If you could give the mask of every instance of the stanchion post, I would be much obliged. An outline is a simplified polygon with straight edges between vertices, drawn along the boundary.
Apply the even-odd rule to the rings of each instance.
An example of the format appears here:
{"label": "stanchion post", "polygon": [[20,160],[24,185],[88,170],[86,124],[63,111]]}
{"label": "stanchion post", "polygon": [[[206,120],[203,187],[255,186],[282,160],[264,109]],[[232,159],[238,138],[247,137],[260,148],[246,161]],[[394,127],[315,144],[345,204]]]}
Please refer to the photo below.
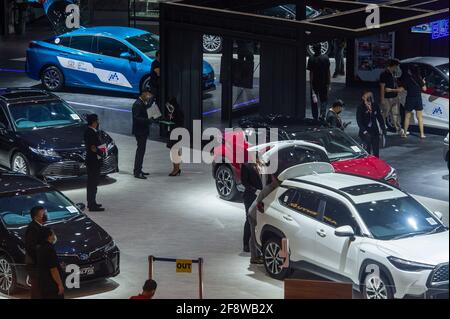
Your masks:
{"label": "stanchion post", "polygon": [[153,268],[154,256],[150,256],[148,257],[149,267],[149,279],[153,279]]}
{"label": "stanchion post", "polygon": [[203,258],[199,258],[198,260],[198,264],[199,280],[199,299],[203,299]]}

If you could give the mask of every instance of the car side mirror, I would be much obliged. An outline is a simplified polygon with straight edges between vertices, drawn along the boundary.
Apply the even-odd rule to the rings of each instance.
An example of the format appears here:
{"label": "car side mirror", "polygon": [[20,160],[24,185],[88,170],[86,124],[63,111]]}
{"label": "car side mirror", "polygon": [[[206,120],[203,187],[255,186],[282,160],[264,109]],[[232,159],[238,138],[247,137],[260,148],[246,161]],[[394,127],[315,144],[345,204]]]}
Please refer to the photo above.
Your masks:
{"label": "car side mirror", "polygon": [[355,233],[352,227],[350,226],[344,226],[337,228],[335,231],[335,235],[338,237],[346,237],[353,238],[355,235]]}
{"label": "car side mirror", "polygon": [[137,61],[140,59],[135,55],[134,55],[129,52],[125,52],[120,55],[121,58],[126,59],[130,61]]}
{"label": "car side mirror", "polygon": [[437,218],[441,221],[443,221],[443,214],[441,212],[437,211],[434,212],[434,213]]}
{"label": "car side mirror", "polygon": [[76,206],[81,212],[84,212],[86,209],[86,205],[82,203],[77,203]]}

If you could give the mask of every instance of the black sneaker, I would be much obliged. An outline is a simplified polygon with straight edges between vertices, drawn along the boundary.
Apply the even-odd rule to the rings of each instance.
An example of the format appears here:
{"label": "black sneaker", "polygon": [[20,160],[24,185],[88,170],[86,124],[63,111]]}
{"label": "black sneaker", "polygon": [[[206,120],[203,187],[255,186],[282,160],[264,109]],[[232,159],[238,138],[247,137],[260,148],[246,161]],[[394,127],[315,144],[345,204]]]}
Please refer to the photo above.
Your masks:
{"label": "black sneaker", "polygon": [[99,207],[93,207],[88,209],[90,210],[88,211],[93,212],[101,212],[105,211],[105,208]]}
{"label": "black sneaker", "polygon": [[141,174],[135,174],[134,177],[138,179],[146,180],[147,178],[144,174],[140,173]]}

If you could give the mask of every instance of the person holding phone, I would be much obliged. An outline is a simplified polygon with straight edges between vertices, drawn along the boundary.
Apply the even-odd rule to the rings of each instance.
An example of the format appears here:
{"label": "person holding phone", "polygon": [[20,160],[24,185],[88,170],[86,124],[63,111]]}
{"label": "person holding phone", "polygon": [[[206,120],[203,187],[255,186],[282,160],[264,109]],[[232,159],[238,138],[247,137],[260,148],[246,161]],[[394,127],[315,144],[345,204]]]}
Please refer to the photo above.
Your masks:
{"label": "person holding phone", "polygon": [[359,135],[367,152],[372,154],[377,157],[379,157],[381,128],[383,135],[386,136],[386,127],[382,113],[379,106],[374,101],[373,93],[367,89],[362,96],[362,102],[357,110],[357,121],[359,129]]}

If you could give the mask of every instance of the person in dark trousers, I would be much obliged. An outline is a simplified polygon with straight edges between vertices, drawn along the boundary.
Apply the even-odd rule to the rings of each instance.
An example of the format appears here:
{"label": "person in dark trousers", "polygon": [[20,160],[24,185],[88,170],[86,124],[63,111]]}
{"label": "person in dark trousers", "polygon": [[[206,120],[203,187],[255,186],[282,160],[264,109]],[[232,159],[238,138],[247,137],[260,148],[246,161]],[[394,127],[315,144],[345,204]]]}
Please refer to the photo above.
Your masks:
{"label": "person in dark trousers", "polygon": [[341,38],[340,39],[336,39],[334,40],[335,60],[335,71],[333,75],[333,78],[337,78],[339,76],[345,76],[345,66],[344,53],[346,45],[346,40]]}
{"label": "person in dark trousers", "polygon": [[159,104],[160,80],[160,70],[161,66],[160,59],[160,53],[161,52],[157,51],[155,56],[155,60],[153,61],[151,65],[150,76],[150,92],[152,93],[153,97],[152,102],[151,100],[150,106],[155,102],[158,106]]}
{"label": "person in dark trousers", "polygon": [[312,111],[313,118],[317,120],[319,117],[319,101],[320,103],[320,115],[321,119],[325,119],[326,111],[327,110],[328,96],[330,88],[331,80],[330,61],[328,56],[321,54],[321,44],[316,44],[312,47],[315,55],[309,58],[307,68],[310,72],[311,93]]}
{"label": "person in dark trousers", "polygon": [[380,140],[380,132],[379,125],[384,135],[386,135],[386,128],[384,120],[379,107],[374,101],[373,94],[371,91],[365,91],[362,97],[362,101],[361,105],[357,108],[357,121],[359,128],[359,135],[367,151],[379,158]]}
{"label": "person in dark trousers", "polygon": [[87,117],[88,127],[85,132],[84,139],[86,150],[87,183],[87,205],[90,212],[98,212],[105,211],[101,204],[98,204],[96,200],[100,178],[102,159],[104,155],[103,151],[99,148],[102,144],[98,131],[99,127],[99,120],[97,114],[89,114]]}
{"label": "person in dark trousers", "polygon": [[344,102],[339,99],[334,102],[332,106],[329,110],[326,117],[326,121],[328,126],[332,128],[338,128],[342,130],[346,130],[345,129],[350,123],[344,123],[339,115],[343,112]]}
{"label": "person in dark trousers", "polygon": [[400,61],[397,59],[390,59],[385,70],[380,76],[379,85],[380,83],[380,105],[382,113],[383,118],[386,126],[388,123],[388,118],[390,114],[392,118],[392,124],[396,130],[397,134],[403,134],[400,121],[400,102],[399,93],[405,92],[403,87],[399,87],[396,75],[400,65]]}
{"label": "person in dark trousers", "polygon": [[53,230],[47,227],[43,227],[41,231],[40,242],[37,251],[37,261],[41,299],[64,299],[64,285],[61,276],[62,272],[54,246],[56,244],[57,238]]}
{"label": "person in dark trousers", "polygon": [[181,148],[173,147],[180,142],[180,138],[174,140],[170,139],[170,135],[175,129],[184,127],[184,114],[175,97],[169,99],[166,105],[166,107],[168,114],[168,119],[175,124],[169,126],[169,139],[166,146],[170,149],[170,157],[173,165],[173,169],[169,176],[173,177],[181,175],[181,160],[182,162],[181,153]]}
{"label": "person in dark trousers", "polygon": [[244,226],[243,247],[243,252],[250,252],[249,244],[251,235],[251,230],[248,216],[250,207],[257,198],[257,191],[262,189],[262,183],[260,175],[256,165],[251,163],[244,163],[241,167],[241,182],[245,189],[243,196],[244,205],[246,214],[246,221]]}
{"label": "person in dark trousers", "polygon": [[406,89],[407,93],[405,105],[404,107],[406,112],[405,117],[404,123],[404,127],[401,136],[403,138],[407,138],[407,134],[412,116],[412,112],[415,111],[418,122],[420,134],[420,139],[425,139],[423,115],[423,108],[422,92],[427,89],[426,84],[420,73],[419,67],[415,66],[411,66],[402,77],[402,86]]}
{"label": "person in dark trousers", "polygon": [[44,224],[47,222],[47,216],[45,208],[41,206],[36,206],[31,209],[30,214],[32,220],[29,224],[25,233],[25,250],[26,254],[25,261],[27,270],[31,285],[30,294],[30,299],[40,299],[40,294],[38,278],[37,261],[37,248],[40,238],[40,234]]}
{"label": "person in dark trousers", "polygon": [[134,300],[146,300],[153,299],[154,296],[156,292],[157,287],[157,283],[153,280],[149,279],[144,284],[143,289],[142,287],[143,292],[140,294],[136,296],[133,296],[129,299]]}
{"label": "person in dark trousers", "polygon": [[142,171],[144,156],[145,156],[147,141],[149,136],[150,130],[150,125],[152,122],[149,117],[147,112],[151,105],[151,102],[153,98],[153,94],[149,92],[143,92],[133,105],[132,110],[133,121],[132,128],[132,133],[135,137],[137,142],[137,148],[135,157],[134,170],[134,177],[138,179],[146,179],[149,174]]}

